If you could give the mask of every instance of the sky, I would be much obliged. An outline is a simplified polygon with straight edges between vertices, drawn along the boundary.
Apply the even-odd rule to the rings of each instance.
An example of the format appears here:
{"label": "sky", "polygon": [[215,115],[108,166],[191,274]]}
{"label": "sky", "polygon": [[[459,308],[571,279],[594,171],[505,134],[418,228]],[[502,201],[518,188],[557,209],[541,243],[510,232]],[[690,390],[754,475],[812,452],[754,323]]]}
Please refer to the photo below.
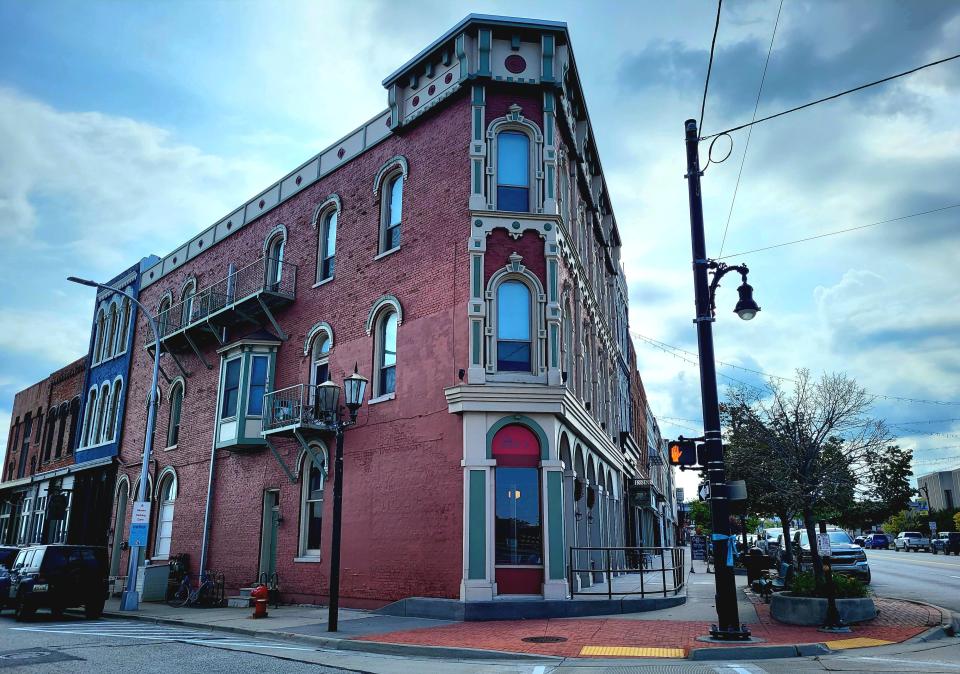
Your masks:
{"label": "sky", "polygon": [[[149,253],[163,255],[323,148],[387,107],[381,79],[471,11],[567,21],[621,236],[641,375],[665,437],[699,434],[699,383],[695,357],[672,349],[696,352],[683,131],[683,120],[699,115],[716,6],[709,2],[342,2],[0,2],[0,238],[0,280],[8,291],[0,295],[0,431],[5,443],[14,393],[85,353],[93,304],[89,290],[64,282],[67,275],[107,279]],[[960,257],[960,207],[772,250],[739,255],[745,251],[960,203],[960,60],[753,127],[747,149],[747,130],[719,139],[713,153],[718,161],[733,142],[729,160],[708,165],[703,180],[708,255],[747,264],[761,313],[748,324],[734,316],[736,275],[722,283],[714,332],[717,357],[723,363],[788,377],[797,369],[847,373],[873,394],[955,403],[936,404],[877,398],[873,412],[891,423],[902,445],[916,449],[916,473],[960,466],[960,293],[954,269]],[[760,117],[956,53],[960,44],[960,4],[946,0],[909,3],[886,0],[784,0],[759,101]],[[721,15],[702,131],[714,133],[751,120],[780,2],[727,2]],[[753,385],[764,381],[759,374],[720,364],[721,396],[730,377]],[[691,494],[697,478],[686,472],[677,479]],[[671,345],[657,349],[646,338]]]}

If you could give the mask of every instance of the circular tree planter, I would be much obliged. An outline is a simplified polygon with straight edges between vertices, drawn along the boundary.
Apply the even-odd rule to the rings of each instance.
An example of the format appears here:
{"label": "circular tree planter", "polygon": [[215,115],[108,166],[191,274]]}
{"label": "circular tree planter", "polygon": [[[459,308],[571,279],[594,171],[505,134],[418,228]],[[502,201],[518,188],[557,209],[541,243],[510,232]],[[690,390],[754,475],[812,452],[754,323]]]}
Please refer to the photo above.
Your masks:
{"label": "circular tree planter", "polygon": [[[828,600],[824,598],[796,597],[787,592],[775,593],[771,598],[770,613],[773,618],[785,624],[812,626],[823,625],[826,621]],[[860,598],[837,599],[836,603],[839,614],[846,623],[855,623],[870,620],[877,616],[877,610],[872,597]]]}

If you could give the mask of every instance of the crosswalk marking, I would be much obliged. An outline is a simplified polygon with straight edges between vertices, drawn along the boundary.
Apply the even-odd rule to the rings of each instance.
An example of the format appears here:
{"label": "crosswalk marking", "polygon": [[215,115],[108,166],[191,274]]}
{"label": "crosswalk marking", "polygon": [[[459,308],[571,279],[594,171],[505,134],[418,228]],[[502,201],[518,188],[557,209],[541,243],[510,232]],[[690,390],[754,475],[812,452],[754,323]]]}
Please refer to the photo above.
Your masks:
{"label": "crosswalk marking", "polygon": [[312,651],[317,650],[306,646],[299,646],[247,637],[236,637],[219,635],[203,631],[159,624],[123,621],[97,621],[92,622],[59,623],[9,628],[16,631],[107,637],[159,641],[174,641],[199,645],[219,647],[250,648],[277,650]]}

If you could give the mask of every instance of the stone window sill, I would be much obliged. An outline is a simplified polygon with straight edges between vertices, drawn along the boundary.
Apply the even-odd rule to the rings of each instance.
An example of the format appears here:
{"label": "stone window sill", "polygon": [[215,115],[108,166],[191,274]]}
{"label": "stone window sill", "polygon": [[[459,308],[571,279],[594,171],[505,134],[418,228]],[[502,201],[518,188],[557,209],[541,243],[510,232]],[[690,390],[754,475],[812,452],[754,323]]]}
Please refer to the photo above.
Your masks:
{"label": "stone window sill", "polygon": [[396,395],[395,391],[387,394],[372,398],[368,400],[368,405],[373,405],[387,401],[395,399]]}
{"label": "stone window sill", "polygon": [[311,288],[317,288],[333,281],[336,276],[331,276],[313,284]]}
{"label": "stone window sill", "polygon": [[299,557],[295,557],[293,561],[296,563],[320,563],[324,560],[319,556],[301,556]]}
{"label": "stone window sill", "polygon": [[393,254],[400,250],[400,245],[389,250],[383,252],[375,256],[373,260],[378,260]]}

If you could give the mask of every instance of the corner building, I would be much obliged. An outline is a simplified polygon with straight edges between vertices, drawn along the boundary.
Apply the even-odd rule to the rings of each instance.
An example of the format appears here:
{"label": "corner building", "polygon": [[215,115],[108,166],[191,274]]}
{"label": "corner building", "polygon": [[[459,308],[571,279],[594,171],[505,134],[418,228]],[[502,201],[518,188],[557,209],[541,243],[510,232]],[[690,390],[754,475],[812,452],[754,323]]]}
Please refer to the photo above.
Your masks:
{"label": "corner building", "polygon": [[[630,495],[647,483],[648,455],[632,381],[638,381],[627,325],[627,287],[619,257],[620,241],[565,23],[470,15],[385,79],[388,108],[142,272],[140,300],[154,309],[161,331],[161,395],[149,489],[153,505],[151,541],[146,552],[151,561],[186,552],[193,572],[203,567],[224,574],[229,589],[277,576],[284,601],[323,602],[328,590],[332,480],[328,478],[333,439],[317,418],[315,387],[328,378],[339,384],[356,367],[370,382],[356,425],[345,432],[341,595],[344,605],[373,606],[412,596],[484,600],[507,594],[566,598],[570,547],[641,545],[640,511]],[[119,460],[118,493],[134,494],[139,473],[154,339],[141,315],[133,358]],[[128,531],[131,506],[117,499],[116,526]],[[573,577],[578,588],[604,579],[598,571]]]}

